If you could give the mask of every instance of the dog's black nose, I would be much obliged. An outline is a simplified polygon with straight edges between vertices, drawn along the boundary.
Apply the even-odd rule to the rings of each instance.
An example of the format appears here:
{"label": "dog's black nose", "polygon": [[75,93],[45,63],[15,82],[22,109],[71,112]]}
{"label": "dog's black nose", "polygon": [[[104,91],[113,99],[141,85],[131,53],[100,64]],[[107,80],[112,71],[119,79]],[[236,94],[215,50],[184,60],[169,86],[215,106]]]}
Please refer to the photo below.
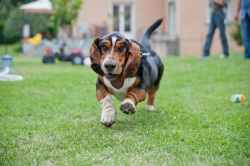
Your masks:
{"label": "dog's black nose", "polygon": [[115,63],[111,62],[106,62],[104,65],[104,66],[107,70],[111,72],[111,71],[115,69],[116,65]]}

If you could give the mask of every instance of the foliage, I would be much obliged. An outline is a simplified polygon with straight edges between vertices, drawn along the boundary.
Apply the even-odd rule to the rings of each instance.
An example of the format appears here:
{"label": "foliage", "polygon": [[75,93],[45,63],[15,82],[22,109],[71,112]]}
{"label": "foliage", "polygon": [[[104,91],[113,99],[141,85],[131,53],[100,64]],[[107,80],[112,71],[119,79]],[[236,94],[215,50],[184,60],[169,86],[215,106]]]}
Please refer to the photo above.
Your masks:
{"label": "foliage", "polygon": [[[89,67],[81,66],[73,66],[69,63],[57,62],[53,65],[43,65],[40,58],[22,57],[14,56],[13,64],[14,74],[22,75],[25,79],[20,82],[0,82],[0,141],[0,165],[136,165],[209,165],[250,165],[250,143],[249,139],[250,123],[250,110],[249,103],[250,90],[249,86],[250,74],[249,69],[250,61],[243,60],[243,54],[232,54],[229,59],[219,60],[219,56],[213,56],[208,60],[198,60],[194,57],[177,58],[169,57],[163,59],[165,69],[159,90],[156,95],[157,112],[145,111],[146,101],[137,105],[137,113],[133,115],[126,115],[119,111],[120,102],[114,99],[115,107],[117,111],[117,120],[112,128],[107,128],[100,124],[100,117],[101,109],[95,97],[95,84],[97,76]],[[240,103],[230,103],[230,96],[234,93],[244,93],[248,99],[244,102]]]}
{"label": "foliage", "polygon": [[243,45],[243,42],[241,34],[241,26],[240,22],[237,22],[234,24],[235,30],[230,33],[230,34],[233,39],[237,44],[238,45]]}
{"label": "foliage", "polygon": [[11,10],[20,5],[21,4],[28,3],[36,0],[0,0],[0,7],[1,5],[0,12],[0,20],[3,20],[8,17],[9,14]]}
{"label": "foliage", "polygon": [[10,10],[14,8],[14,6],[10,0],[1,0],[0,3],[1,8],[0,9],[0,20],[2,20],[6,18],[7,16],[8,18],[9,12]]}
{"label": "foliage", "polygon": [[83,0],[51,0],[51,1],[53,8],[54,12],[52,16],[52,18],[58,25],[63,27],[64,26],[69,25],[77,18],[79,9],[80,9],[83,2]]}
{"label": "foliage", "polygon": [[22,38],[22,30],[24,17],[22,13],[20,12],[19,8],[15,8],[17,9],[12,10],[9,15],[5,23],[4,29],[3,33],[4,32],[5,39],[9,41],[7,42],[10,43],[17,41],[17,40]]}
{"label": "foliage", "polygon": [[[48,30],[51,35],[51,37],[52,37],[56,38],[57,36],[57,32],[58,26],[55,22],[51,21],[50,22],[48,26]],[[49,40],[49,37],[48,38]]]}
{"label": "foliage", "polygon": [[20,4],[27,3],[34,1],[35,0],[1,0],[0,3],[1,8],[0,9],[0,43],[11,43],[19,41],[22,37],[23,24],[26,21],[30,23],[31,36],[37,33],[38,32],[43,32],[47,30],[49,26],[48,27],[48,23],[49,17],[45,15],[33,14],[24,14],[20,12],[19,6]]}
{"label": "foliage", "polygon": [[0,21],[0,43],[4,43],[5,42],[4,37],[3,30],[4,32],[4,25],[5,21],[1,20]]}
{"label": "foliage", "polygon": [[21,39],[22,38],[22,34],[24,21],[28,22],[30,24],[30,28],[31,36],[33,36],[37,33],[39,32],[41,33],[47,30],[49,26],[49,16],[45,14],[24,14],[20,11],[19,7],[18,7],[11,11],[11,12],[8,18],[5,23],[4,32],[5,36],[8,40],[8,43],[12,42],[16,42],[16,41]]}
{"label": "foliage", "polygon": [[0,43],[5,43],[6,41],[6,39],[4,37],[4,27],[6,19],[7,17],[8,19],[9,12],[13,7],[13,6],[10,0],[1,0],[0,3]]}

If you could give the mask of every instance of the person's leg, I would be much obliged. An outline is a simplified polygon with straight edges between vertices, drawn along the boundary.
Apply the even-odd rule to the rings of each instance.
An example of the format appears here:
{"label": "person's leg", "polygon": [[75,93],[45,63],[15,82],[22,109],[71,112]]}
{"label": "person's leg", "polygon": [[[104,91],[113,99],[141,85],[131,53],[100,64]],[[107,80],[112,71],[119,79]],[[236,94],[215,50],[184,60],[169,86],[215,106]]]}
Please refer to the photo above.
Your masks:
{"label": "person's leg", "polygon": [[245,47],[245,51],[244,58],[250,58],[250,18],[246,15],[244,19],[241,20],[241,33],[243,41],[244,47]]}
{"label": "person's leg", "polygon": [[208,34],[207,33],[205,44],[203,50],[203,56],[209,56],[210,54],[210,49],[214,33],[214,32],[216,28],[216,26],[214,20],[214,15],[212,15],[211,18],[211,22],[210,22]]}
{"label": "person's leg", "polygon": [[216,20],[215,18],[216,26],[219,28],[220,32],[220,36],[221,42],[223,49],[223,54],[226,56],[230,55],[229,54],[228,44],[225,30],[225,25],[224,23],[225,15],[223,11],[221,13],[220,11],[217,15]]}

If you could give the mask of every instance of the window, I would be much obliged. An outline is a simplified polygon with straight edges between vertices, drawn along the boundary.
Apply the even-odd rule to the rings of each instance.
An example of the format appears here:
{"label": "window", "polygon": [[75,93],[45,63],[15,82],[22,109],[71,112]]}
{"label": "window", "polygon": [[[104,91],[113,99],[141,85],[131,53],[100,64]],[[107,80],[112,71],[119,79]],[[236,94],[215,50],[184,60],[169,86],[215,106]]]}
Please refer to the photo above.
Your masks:
{"label": "window", "polygon": [[124,16],[125,18],[125,27],[124,28],[126,32],[130,32],[131,30],[131,6],[130,5],[126,5],[125,8]]}
{"label": "window", "polygon": [[[225,22],[225,24],[228,24],[232,22],[232,0],[223,0],[225,1],[225,5],[224,9],[223,9],[226,15]],[[212,0],[208,0],[208,4],[207,17],[207,23],[210,23],[211,16],[212,10]]]}
{"label": "window", "polygon": [[169,19],[168,24],[168,34],[170,35],[174,35],[176,34],[175,25],[175,3],[173,2],[169,2],[168,7],[168,21]]}
{"label": "window", "polygon": [[113,8],[113,31],[119,31],[119,6],[118,5],[114,5]]}
{"label": "window", "polygon": [[133,5],[131,4],[113,4],[112,8],[113,18],[113,26],[111,27],[112,31],[116,31],[121,33],[125,35],[127,37],[133,37],[133,24],[134,20],[133,13],[134,15],[133,9]]}

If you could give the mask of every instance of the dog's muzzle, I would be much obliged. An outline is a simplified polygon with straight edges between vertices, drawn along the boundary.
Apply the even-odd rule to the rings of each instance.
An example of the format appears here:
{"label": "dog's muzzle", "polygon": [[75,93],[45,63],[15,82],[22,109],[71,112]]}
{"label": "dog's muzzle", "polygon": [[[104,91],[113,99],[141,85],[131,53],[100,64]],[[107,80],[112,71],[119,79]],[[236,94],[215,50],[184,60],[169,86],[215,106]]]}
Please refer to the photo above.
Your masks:
{"label": "dog's muzzle", "polygon": [[108,62],[104,63],[104,66],[107,71],[111,72],[115,69],[116,65],[114,62]]}

